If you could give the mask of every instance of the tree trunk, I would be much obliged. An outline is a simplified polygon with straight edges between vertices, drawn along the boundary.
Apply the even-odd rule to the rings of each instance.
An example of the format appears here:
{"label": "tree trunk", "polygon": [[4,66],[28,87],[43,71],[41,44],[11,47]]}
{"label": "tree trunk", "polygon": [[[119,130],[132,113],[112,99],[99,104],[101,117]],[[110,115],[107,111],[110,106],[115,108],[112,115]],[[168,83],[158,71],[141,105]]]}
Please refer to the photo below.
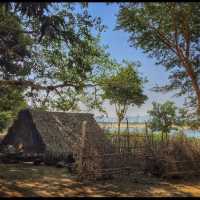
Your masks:
{"label": "tree trunk", "polygon": [[166,145],[167,147],[169,142],[169,137],[168,132],[165,132]]}
{"label": "tree trunk", "polygon": [[118,133],[117,131],[119,137],[120,134],[121,121],[119,118],[118,120]]}
{"label": "tree trunk", "polygon": [[120,150],[120,128],[121,124],[121,120],[118,116],[118,130],[117,134],[118,140],[118,146]]}
{"label": "tree trunk", "polygon": [[161,135],[161,140],[163,144],[164,139],[164,135],[162,130]]}
{"label": "tree trunk", "polygon": [[193,69],[192,70],[192,65],[188,63],[186,63],[185,67],[187,71],[188,75],[190,78],[192,82],[192,86],[196,94],[197,100],[197,114],[200,115],[200,87],[199,87],[197,78],[195,73]]}
{"label": "tree trunk", "polygon": [[[168,46],[173,52],[175,52],[178,57],[179,58],[182,65],[185,69],[188,75],[192,82],[192,87],[196,94],[197,100],[197,113],[200,117],[200,88],[198,84],[198,80],[195,72],[191,63],[190,56],[191,37],[191,30],[188,28],[190,27],[187,20],[185,20],[186,26],[184,26],[184,30],[185,34],[183,36],[185,40],[186,44],[185,45],[185,54],[182,47],[180,47],[178,40],[178,33],[177,22],[174,14],[172,17],[174,29],[175,47],[174,45],[174,41],[167,40],[164,33],[158,31],[158,35],[162,42]],[[175,9],[175,5],[174,3],[174,7]]]}

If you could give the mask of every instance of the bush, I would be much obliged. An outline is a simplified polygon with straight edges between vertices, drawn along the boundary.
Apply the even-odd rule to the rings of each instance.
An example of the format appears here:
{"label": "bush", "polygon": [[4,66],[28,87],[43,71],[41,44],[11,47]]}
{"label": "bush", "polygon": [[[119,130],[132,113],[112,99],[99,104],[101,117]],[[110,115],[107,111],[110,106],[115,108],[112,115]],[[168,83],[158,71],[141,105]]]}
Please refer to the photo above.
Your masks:
{"label": "bush", "polygon": [[12,113],[10,112],[0,112],[0,131],[2,131],[6,128],[7,128],[12,119]]}

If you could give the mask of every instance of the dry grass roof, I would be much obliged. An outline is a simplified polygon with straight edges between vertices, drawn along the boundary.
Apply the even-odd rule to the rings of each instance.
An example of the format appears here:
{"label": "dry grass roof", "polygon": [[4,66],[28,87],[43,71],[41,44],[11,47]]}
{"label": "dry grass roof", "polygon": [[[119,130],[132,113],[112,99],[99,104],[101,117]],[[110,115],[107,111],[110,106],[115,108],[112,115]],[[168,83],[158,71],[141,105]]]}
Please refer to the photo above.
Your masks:
{"label": "dry grass roof", "polygon": [[[61,155],[61,154],[65,155],[69,153],[76,153],[80,150],[80,146],[82,135],[82,127],[83,121],[87,121],[86,128],[86,139],[85,137],[87,147],[95,153],[102,151],[102,146],[105,146],[106,142],[106,139],[100,127],[99,127],[92,114],[86,113],[76,113],[54,112],[40,111],[28,109],[20,111],[16,120],[13,125],[10,129],[12,133],[17,134],[17,129],[15,129],[15,124],[19,123],[23,123],[23,119],[28,117],[33,124],[37,131],[40,135],[46,147],[46,153],[50,152],[52,154],[57,155]],[[27,128],[29,128],[27,124]],[[9,129],[8,132],[9,135]]]}

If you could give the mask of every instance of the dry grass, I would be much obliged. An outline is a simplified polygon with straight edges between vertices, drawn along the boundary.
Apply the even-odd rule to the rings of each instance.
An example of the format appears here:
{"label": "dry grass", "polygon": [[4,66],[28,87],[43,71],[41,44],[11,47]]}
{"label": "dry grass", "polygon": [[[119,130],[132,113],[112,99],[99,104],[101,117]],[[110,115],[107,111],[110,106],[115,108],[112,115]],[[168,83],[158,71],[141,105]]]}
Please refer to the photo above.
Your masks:
{"label": "dry grass", "polygon": [[199,166],[200,160],[200,141],[199,139],[191,138],[187,138],[186,136],[182,135],[176,135],[176,136],[168,138],[162,141],[160,140],[154,140],[154,139],[150,137],[146,142],[145,148],[143,153],[146,155],[150,155],[151,159],[147,157],[145,169],[150,170],[152,172],[156,171],[158,175],[164,176],[167,176],[167,174],[179,174],[179,176],[184,176],[191,175],[190,173],[191,171],[193,175],[197,175],[199,174],[200,164]]}
{"label": "dry grass", "polygon": [[[176,135],[161,138],[161,134],[155,134],[151,133],[147,135],[136,134],[132,134],[129,136],[122,134],[119,139],[116,134],[112,136],[110,133],[110,138],[113,144],[119,149],[126,152],[128,148],[127,144],[129,139],[129,145],[131,148],[131,159],[128,160],[130,166],[138,165],[140,171],[143,170],[148,173],[151,173],[158,176],[162,177],[166,177],[177,176],[182,177],[194,175],[194,176],[199,175],[200,163],[200,139],[196,138],[188,138],[184,135],[180,133]],[[120,162],[124,165],[126,165],[124,161]],[[117,141],[120,140],[120,142]]]}
{"label": "dry grass", "polygon": [[147,196],[200,196],[200,181],[197,180],[180,182],[168,182],[158,179],[141,175],[134,175],[128,178],[127,177],[119,180],[117,179],[108,181],[90,182],[86,182],[84,183],[79,181],[74,177],[68,174],[67,169],[60,169],[52,167],[42,166],[35,166],[28,164],[16,164],[18,165],[9,164],[5,165],[1,164],[0,167],[0,196],[3,197],[67,197],[88,196],[92,197],[109,196],[141,196],[139,197]]}

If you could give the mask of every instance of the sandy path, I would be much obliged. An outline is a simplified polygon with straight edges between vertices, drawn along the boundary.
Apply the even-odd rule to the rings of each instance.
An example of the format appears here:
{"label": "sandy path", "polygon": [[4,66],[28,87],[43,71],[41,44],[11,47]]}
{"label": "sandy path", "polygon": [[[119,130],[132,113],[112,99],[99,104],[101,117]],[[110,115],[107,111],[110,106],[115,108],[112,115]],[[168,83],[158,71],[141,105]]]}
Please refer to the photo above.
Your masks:
{"label": "sandy path", "polygon": [[200,196],[200,180],[168,182],[159,180],[154,178],[143,177],[139,177],[135,178],[133,176],[129,179],[125,179],[108,181],[99,181],[95,183],[86,183],[80,182],[76,179],[68,174],[66,169],[62,169],[51,167],[37,166],[21,164],[11,165],[6,165],[0,164],[0,197],[36,197],[40,196],[45,197],[52,197],[89,196],[157,196]]}

